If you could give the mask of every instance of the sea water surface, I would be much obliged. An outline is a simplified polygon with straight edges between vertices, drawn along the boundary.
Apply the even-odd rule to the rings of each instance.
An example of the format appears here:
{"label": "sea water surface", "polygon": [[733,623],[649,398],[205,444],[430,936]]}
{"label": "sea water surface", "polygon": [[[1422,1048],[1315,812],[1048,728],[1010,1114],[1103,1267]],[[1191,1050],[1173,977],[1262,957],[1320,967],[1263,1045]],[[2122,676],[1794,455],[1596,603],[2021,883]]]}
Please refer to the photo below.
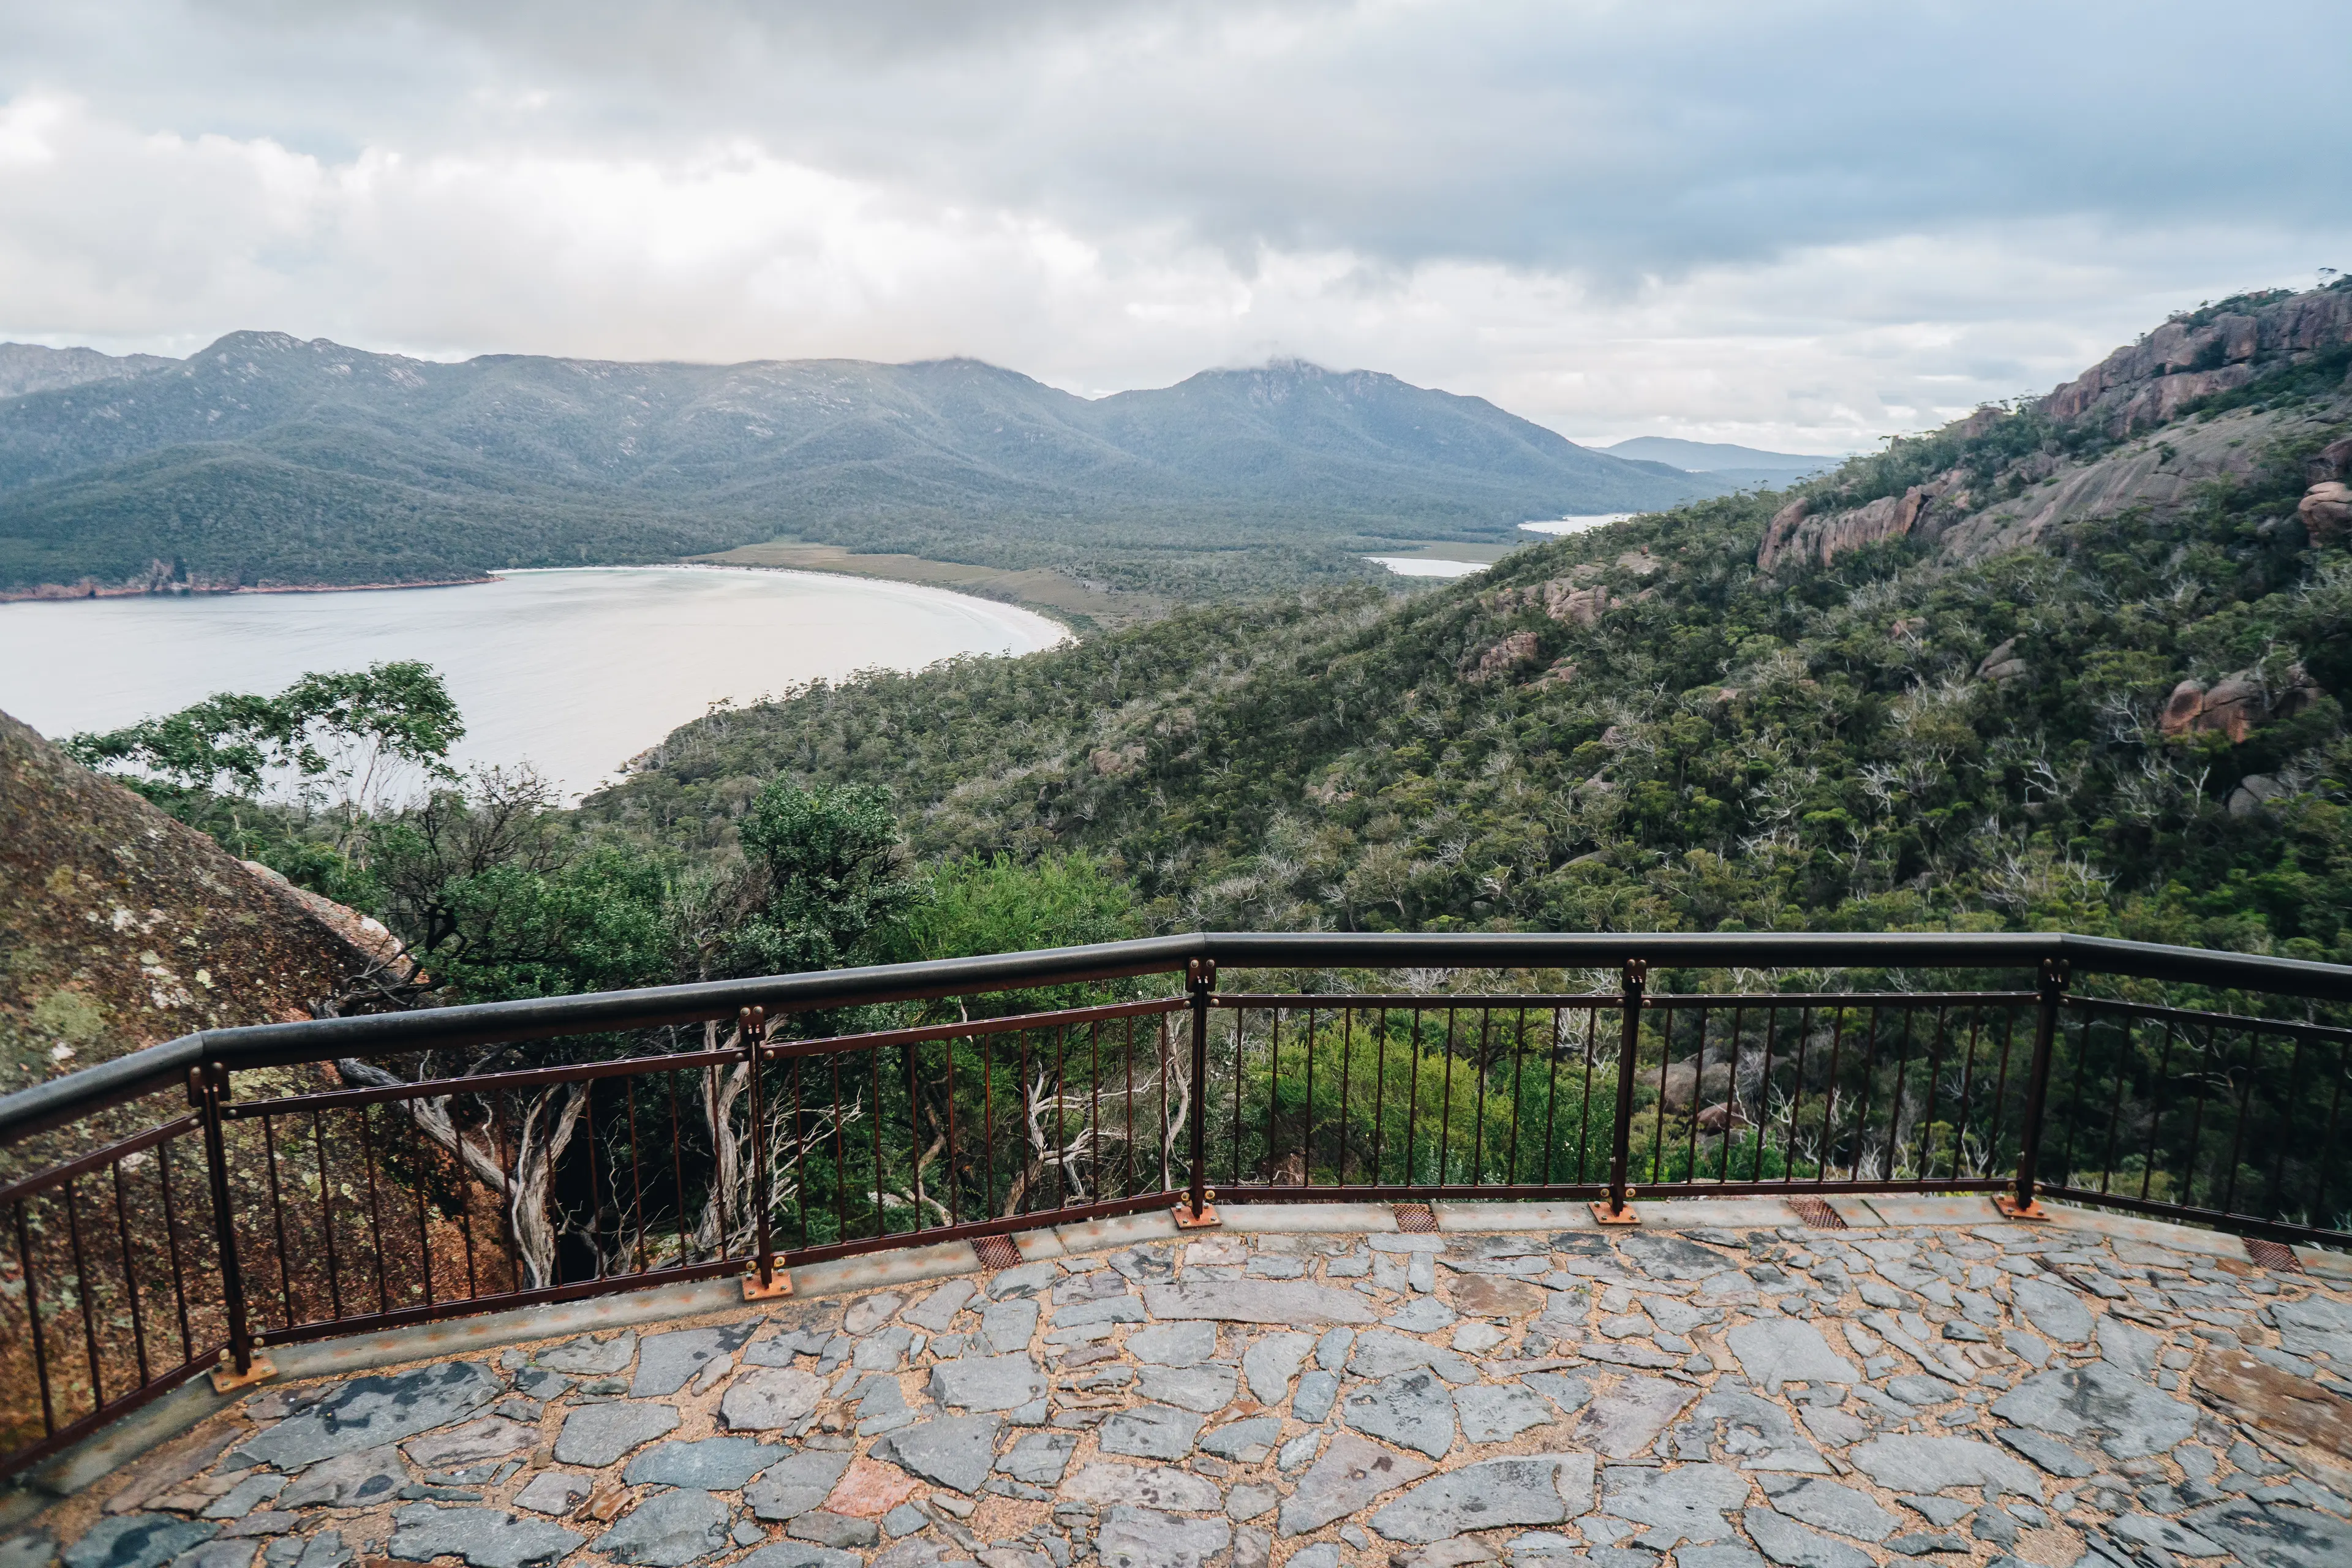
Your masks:
{"label": "sea water surface", "polygon": [[391,659],[423,659],[441,672],[468,726],[453,759],[462,765],[530,763],[572,799],[617,773],[625,762],[722,700],[743,705],[815,678],[837,679],[871,667],[912,670],[959,654],[1022,654],[1055,645],[1067,635],[1056,622],[1024,609],[919,585],[801,572],[690,567],[517,571],[484,584],[433,588],[0,603],[0,708],[51,738],[121,726],[224,691],[275,693],[308,671],[348,670]]}

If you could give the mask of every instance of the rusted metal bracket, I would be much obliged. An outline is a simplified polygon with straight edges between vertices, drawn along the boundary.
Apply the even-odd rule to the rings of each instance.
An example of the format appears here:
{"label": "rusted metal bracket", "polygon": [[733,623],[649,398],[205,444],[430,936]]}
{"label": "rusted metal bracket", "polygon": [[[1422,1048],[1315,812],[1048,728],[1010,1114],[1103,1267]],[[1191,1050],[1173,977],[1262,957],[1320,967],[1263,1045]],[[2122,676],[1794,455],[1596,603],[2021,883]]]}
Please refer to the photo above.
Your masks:
{"label": "rusted metal bracket", "polygon": [[215,1393],[226,1394],[263,1383],[277,1376],[277,1369],[267,1357],[256,1354],[252,1357],[247,1370],[241,1373],[236,1371],[230,1352],[224,1349],[219,1364],[208,1374]]}
{"label": "rusted metal bracket", "polygon": [[758,1263],[755,1259],[747,1265],[742,1282],[743,1300],[763,1300],[785,1298],[793,1294],[790,1275],[780,1268],[772,1268],[772,1283],[761,1284]]}
{"label": "rusted metal bracket", "polygon": [[2034,1199],[2021,1204],[2012,1194],[1995,1194],[1992,1200],[1997,1209],[2008,1219],[2028,1221],[2048,1221],[2053,1216]]}
{"label": "rusted metal bracket", "polygon": [[1626,1204],[1620,1209],[1612,1211],[1606,1200],[1592,1202],[1590,1206],[1597,1223],[1605,1226],[1632,1226],[1640,1224],[1638,1215],[1631,1201],[1636,1194],[1636,1190],[1629,1185],[1625,1190]]}
{"label": "rusted metal bracket", "polygon": [[1221,1224],[1221,1217],[1213,1204],[1216,1194],[1212,1188],[1203,1192],[1203,1202],[1196,1212],[1187,1201],[1181,1201],[1172,1206],[1171,1212],[1177,1227],[1181,1230],[1215,1227]]}

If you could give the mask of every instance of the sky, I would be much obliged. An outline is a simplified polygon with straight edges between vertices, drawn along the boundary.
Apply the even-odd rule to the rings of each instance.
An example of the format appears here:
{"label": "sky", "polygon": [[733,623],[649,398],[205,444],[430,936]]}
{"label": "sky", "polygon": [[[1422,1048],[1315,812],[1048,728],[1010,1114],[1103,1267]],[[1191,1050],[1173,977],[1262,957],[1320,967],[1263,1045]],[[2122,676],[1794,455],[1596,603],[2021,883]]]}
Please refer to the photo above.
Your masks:
{"label": "sky", "polygon": [[2179,309],[2254,287],[2310,288],[2322,267],[2352,267],[2352,163],[2343,155],[2341,0],[1617,3],[1613,0],[1161,0],[673,1],[569,0],[0,0],[0,339],[185,355],[228,331],[260,328],[446,360],[490,352],[696,360],[980,357],[1088,396],[1290,355],[1478,395],[1582,441],[1663,434],[1804,452],[1852,451],[2063,380]]}

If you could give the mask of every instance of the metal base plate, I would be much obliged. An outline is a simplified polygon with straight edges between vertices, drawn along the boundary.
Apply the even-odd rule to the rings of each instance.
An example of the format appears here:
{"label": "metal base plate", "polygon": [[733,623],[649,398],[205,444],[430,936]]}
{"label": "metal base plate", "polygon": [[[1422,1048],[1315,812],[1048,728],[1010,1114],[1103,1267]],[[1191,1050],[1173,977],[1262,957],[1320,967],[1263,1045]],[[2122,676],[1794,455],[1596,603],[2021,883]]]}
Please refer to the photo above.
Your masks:
{"label": "metal base plate", "polygon": [[1608,1226],[1636,1226],[1640,1223],[1637,1213],[1630,1202],[1622,1210],[1612,1212],[1605,1200],[1593,1202],[1590,1206],[1597,1223]]}
{"label": "metal base plate", "polygon": [[742,1280],[743,1300],[762,1300],[784,1298],[793,1295],[793,1288],[789,1274],[780,1268],[772,1270],[772,1283],[764,1287],[761,1284],[756,1263],[749,1268]]}
{"label": "metal base plate", "polygon": [[247,1371],[241,1374],[235,1371],[234,1363],[227,1352],[224,1351],[221,1363],[209,1375],[215,1393],[225,1394],[260,1384],[274,1378],[278,1374],[274,1364],[265,1357],[257,1355],[252,1358]]}
{"label": "metal base plate", "polygon": [[1175,1224],[1180,1230],[1213,1227],[1221,1225],[1221,1217],[1213,1205],[1204,1205],[1196,1214],[1188,1205],[1181,1203],[1171,1207]]}
{"label": "metal base plate", "polygon": [[1992,1200],[1996,1207],[2005,1217],[2017,1220],[2045,1221],[2052,1216],[2035,1201],[2030,1200],[2021,1205],[2013,1194],[1996,1194]]}

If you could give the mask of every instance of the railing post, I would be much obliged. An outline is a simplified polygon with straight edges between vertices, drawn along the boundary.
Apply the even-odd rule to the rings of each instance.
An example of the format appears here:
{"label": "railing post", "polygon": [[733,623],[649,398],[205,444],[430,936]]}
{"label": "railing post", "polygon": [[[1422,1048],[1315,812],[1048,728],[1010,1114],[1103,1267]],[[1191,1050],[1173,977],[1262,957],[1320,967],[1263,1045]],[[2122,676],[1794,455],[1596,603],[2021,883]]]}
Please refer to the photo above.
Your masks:
{"label": "railing post", "polygon": [[2059,1011],[2070,976],[2070,966],[2064,959],[2043,959],[2039,978],[2039,1000],[2034,1048],[2030,1070],[2021,1136],[2022,1140],[2014,1193],[1995,1198],[1997,1206],[2009,1217],[2020,1219],[2041,1219],[2048,1217],[2036,1200],[2039,1151],[2042,1142],[2047,1095]]}
{"label": "railing post", "polygon": [[764,1008],[748,1005],[738,1012],[739,1032],[746,1053],[752,1161],[751,1200],[754,1210],[756,1258],[752,1268],[746,1272],[742,1288],[745,1300],[768,1300],[791,1294],[790,1278],[775,1271],[768,1203],[771,1153],[762,1096],[761,1071],[766,1033]]}
{"label": "railing post", "polygon": [[1219,1219],[1211,1205],[1215,1195],[1206,1185],[1206,1088],[1210,1005],[1217,980],[1214,959],[1198,958],[1188,961],[1187,976],[1192,1024],[1191,1074],[1188,1110],[1189,1154],[1189,1190],[1186,1202],[1175,1206],[1175,1217],[1180,1229],[1215,1226]]}
{"label": "railing post", "polygon": [[216,1392],[224,1392],[266,1380],[276,1373],[272,1363],[255,1355],[235,1225],[225,1145],[223,1106],[230,1093],[226,1069],[221,1063],[208,1061],[191,1070],[189,1089],[191,1102],[200,1114],[228,1331],[228,1363],[211,1373]]}
{"label": "railing post", "polygon": [[1627,1201],[1635,1194],[1627,1184],[1641,1015],[1646,984],[1647,961],[1636,958],[1626,960],[1622,967],[1621,997],[1622,1026],[1615,1098],[1616,1106],[1612,1144],[1609,1197],[1592,1205],[1596,1219],[1603,1225],[1634,1225],[1639,1218]]}

